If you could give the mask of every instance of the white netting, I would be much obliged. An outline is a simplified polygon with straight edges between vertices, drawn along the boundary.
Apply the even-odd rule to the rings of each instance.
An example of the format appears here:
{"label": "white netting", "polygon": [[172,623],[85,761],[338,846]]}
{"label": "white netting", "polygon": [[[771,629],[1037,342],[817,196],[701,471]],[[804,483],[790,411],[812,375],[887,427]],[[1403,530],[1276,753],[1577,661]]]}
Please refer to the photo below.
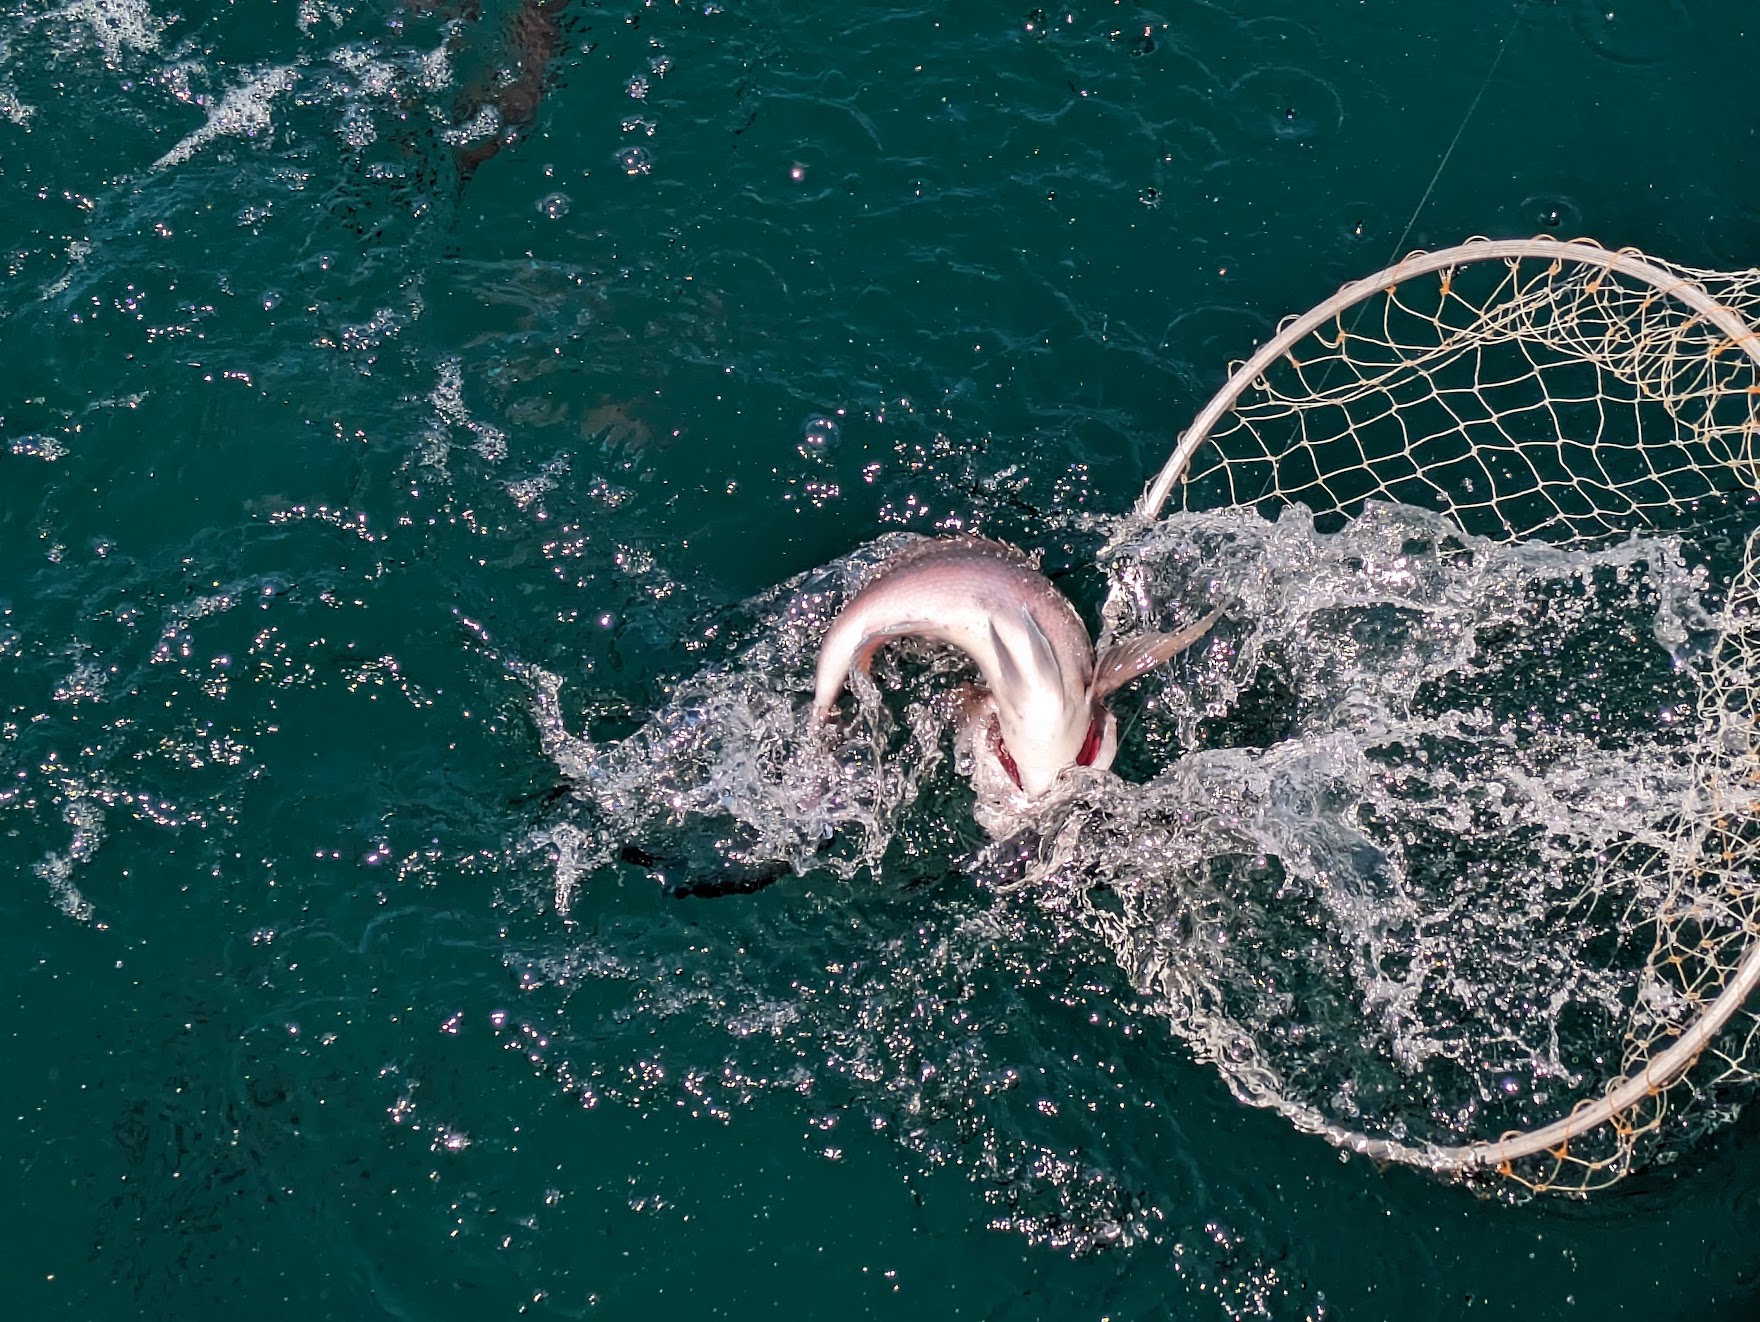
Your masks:
{"label": "white netting", "polygon": [[[1307,518],[1323,534],[1379,520],[1432,576],[1493,573],[1498,547],[1577,550],[1583,559],[1556,572],[1529,560],[1501,618],[1463,616],[1467,654],[1398,698],[1426,708],[1397,740],[1363,740],[1374,786],[1346,823],[1406,867],[1448,833],[1450,786],[1527,783],[1530,797],[1566,801],[1543,737],[1471,728],[1441,700],[1504,665],[1521,632],[1619,599],[1639,561],[1699,565],[1710,642],[1675,649],[1674,669],[1691,672],[1676,737],[1644,742],[1661,807],[1594,824],[1543,828],[1509,813],[1512,863],[1502,872],[1494,835],[1480,837],[1459,886],[1423,890],[1403,874],[1388,892],[1406,909],[1382,925],[1451,926],[1482,966],[1562,954],[1573,963],[1544,992],[1499,993],[1443,959],[1372,985],[1411,988],[1411,1015],[1429,1014],[1431,1051],[1402,1053],[1394,1033],[1378,1067],[1322,1056],[1305,1007],[1356,997],[1358,1013],[1385,1012],[1344,969],[1304,955],[1302,931],[1340,921],[1336,884],[1301,882],[1302,860],[1267,856],[1262,830],[1236,873],[1180,895],[1139,883],[1087,912],[1142,983],[1185,1000],[1188,1036],[1241,1094],[1354,1151],[1450,1173],[1498,1172],[1531,1188],[1585,1191],[1620,1179],[1650,1136],[1686,1133],[1722,1116],[1760,1069],[1760,1020],[1746,1004],[1760,969],[1760,891],[1755,878],[1760,751],[1753,692],[1760,668],[1760,540],[1755,521],[1760,273],[1699,272],[1581,241],[1472,241],[1403,260],[1283,325],[1199,414],[1111,551],[1115,588],[1107,619],[1120,628],[1145,623],[1138,560],[1155,555],[1198,561],[1242,544],[1241,525],[1196,522],[1175,555],[1157,518],[1175,494],[1187,517]],[[1142,956],[1144,926],[1204,923],[1203,905],[1238,907],[1254,908],[1285,946],[1254,972],[1267,986],[1297,967],[1308,984],[1270,1009]],[[1530,1056],[1563,1062],[1550,1120],[1530,1092],[1519,1109],[1503,1109],[1483,1064],[1518,1039]],[[1589,622],[1560,627],[1557,664],[1595,671],[1613,649]],[[1576,776],[1593,756],[1632,757],[1616,738],[1578,738]],[[1446,516],[1440,532],[1385,514],[1390,505]],[[1271,749],[1240,763],[1242,785],[1276,761]],[[1214,839],[1198,850],[1213,875],[1228,849]],[[1447,768],[1449,760],[1505,759],[1489,772]],[[1607,708],[1619,706],[1618,660],[1608,660]],[[1385,599],[1415,612],[1439,609],[1409,594]],[[1344,558],[1352,566],[1376,555],[1368,539]]]}

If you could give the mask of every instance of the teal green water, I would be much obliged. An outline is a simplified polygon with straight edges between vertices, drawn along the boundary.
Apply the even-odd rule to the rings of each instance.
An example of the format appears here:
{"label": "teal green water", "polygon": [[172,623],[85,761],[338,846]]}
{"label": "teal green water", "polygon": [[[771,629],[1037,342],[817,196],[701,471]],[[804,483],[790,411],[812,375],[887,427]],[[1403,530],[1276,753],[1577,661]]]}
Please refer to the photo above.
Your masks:
{"label": "teal green water", "polygon": [[[1236,1103],[1129,988],[1102,948],[964,877],[791,878],[751,896],[676,901],[637,868],[594,871],[556,913],[557,860],[541,843],[558,782],[508,658],[558,674],[569,719],[615,737],[713,659],[738,602],[894,529],[963,521],[1079,562],[1083,546],[1045,540],[1041,510],[1124,510],[1222,373],[1278,320],[1403,250],[1480,234],[1581,233],[1697,266],[1748,267],[1760,246],[1747,28],[1734,6],[1298,4],[878,7],[332,3],[24,2],[0,13],[0,839],[8,1200],[0,1275],[18,1317],[770,1316],[1165,1317],[1747,1316],[1760,1271],[1754,1130],[1741,1125],[1589,1202],[1513,1205],[1354,1160]],[[515,139],[493,152],[473,117],[489,109]]]}

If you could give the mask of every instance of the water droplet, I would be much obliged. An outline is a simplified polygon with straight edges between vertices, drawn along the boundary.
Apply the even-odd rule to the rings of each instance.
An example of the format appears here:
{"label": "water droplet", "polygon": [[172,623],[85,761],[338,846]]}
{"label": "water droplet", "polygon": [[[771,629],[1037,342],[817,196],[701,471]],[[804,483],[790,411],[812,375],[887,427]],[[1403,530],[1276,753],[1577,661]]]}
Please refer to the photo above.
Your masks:
{"label": "water droplet", "polygon": [[644,147],[637,145],[631,145],[620,149],[614,154],[614,158],[628,176],[647,175],[652,169],[652,154]]}
{"label": "water droplet", "polygon": [[1138,193],[1138,199],[1141,204],[1152,209],[1160,206],[1160,197],[1157,189],[1153,187],[1145,187]]}
{"label": "water droplet", "polygon": [[1520,212],[1528,222],[1546,231],[1566,230],[1572,233],[1581,232],[1581,211],[1569,197],[1547,193],[1528,197],[1521,205]]}
{"label": "water droplet", "polygon": [[283,296],[280,292],[273,290],[268,290],[261,295],[259,301],[263,311],[272,312],[281,304]]}
{"label": "water droplet", "polygon": [[1132,55],[1139,56],[1150,54],[1156,49],[1156,43],[1151,33],[1146,30],[1133,40],[1129,48]]}
{"label": "water droplet", "polygon": [[566,193],[557,190],[538,199],[535,205],[538,211],[551,220],[557,220],[566,216],[571,206],[571,200]]}
{"label": "water droplet", "polygon": [[1047,28],[1047,19],[1044,9],[1035,9],[1027,15],[1025,22],[1025,31],[1031,35],[1043,37]]}
{"label": "water droplet", "polygon": [[1272,133],[1275,137],[1287,139],[1300,139],[1308,137],[1313,134],[1317,126],[1313,117],[1295,106],[1285,104],[1273,113]]}
{"label": "water droplet", "polygon": [[1288,66],[1251,71],[1234,85],[1232,99],[1245,116],[1244,124],[1255,136],[1264,135],[1277,141],[1308,140],[1336,131],[1343,121],[1343,109],[1338,92],[1329,82]]}

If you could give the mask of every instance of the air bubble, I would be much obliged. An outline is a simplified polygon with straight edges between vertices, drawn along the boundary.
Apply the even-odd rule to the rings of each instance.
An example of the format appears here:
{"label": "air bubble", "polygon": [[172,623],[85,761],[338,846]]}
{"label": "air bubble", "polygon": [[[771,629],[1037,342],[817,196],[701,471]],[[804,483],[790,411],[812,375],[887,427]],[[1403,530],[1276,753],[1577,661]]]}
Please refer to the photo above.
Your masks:
{"label": "air bubble", "polygon": [[803,445],[816,450],[824,450],[835,444],[840,434],[840,426],[834,418],[822,415],[814,415],[807,420],[803,429]]}
{"label": "air bubble", "polygon": [[652,155],[644,146],[632,145],[620,149],[614,155],[614,159],[628,176],[648,175],[652,169]]}
{"label": "air bubble", "polygon": [[1566,231],[1573,234],[1581,230],[1581,211],[1572,200],[1564,196],[1548,194],[1527,197],[1521,204],[1520,210],[1527,222],[1546,232]]}
{"label": "air bubble", "polygon": [[572,204],[568,194],[558,191],[545,195],[537,200],[535,204],[537,210],[548,219],[557,220],[567,216]]}
{"label": "air bubble", "polygon": [[1273,117],[1272,132],[1275,137],[1289,139],[1302,139],[1311,136],[1317,127],[1316,121],[1309,115],[1293,105],[1285,105],[1277,110]]}
{"label": "air bubble", "polygon": [[1244,117],[1243,122],[1256,137],[1261,133],[1276,141],[1298,141],[1311,139],[1337,130],[1344,117],[1339,93],[1329,82],[1293,68],[1279,67],[1249,72],[1230,90]]}

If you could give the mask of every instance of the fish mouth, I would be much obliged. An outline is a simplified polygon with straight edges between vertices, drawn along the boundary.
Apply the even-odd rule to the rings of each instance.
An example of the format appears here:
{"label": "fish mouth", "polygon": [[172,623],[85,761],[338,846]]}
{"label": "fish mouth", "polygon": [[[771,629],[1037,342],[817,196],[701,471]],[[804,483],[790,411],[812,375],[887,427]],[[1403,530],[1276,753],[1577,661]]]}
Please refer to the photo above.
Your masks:
{"label": "fish mouth", "polygon": [[[1096,703],[1086,734],[1074,761],[1073,765],[1092,767],[1099,761],[1107,746],[1107,730],[1112,713]],[[999,719],[992,713],[988,722],[987,741],[990,752],[1017,789],[1025,792],[1023,778],[1018,765],[1002,736]]]}
{"label": "fish mouth", "polygon": [[1075,760],[1078,766],[1093,766],[1100,755],[1105,741],[1105,729],[1108,713],[1102,708],[1097,708],[1094,713],[1087,733]]}
{"label": "fish mouth", "polygon": [[1024,790],[1022,778],[1017,764],[1002,737],[998,719],[993,714],[988,725],[988,743],[990,751],[1017,789]]}

